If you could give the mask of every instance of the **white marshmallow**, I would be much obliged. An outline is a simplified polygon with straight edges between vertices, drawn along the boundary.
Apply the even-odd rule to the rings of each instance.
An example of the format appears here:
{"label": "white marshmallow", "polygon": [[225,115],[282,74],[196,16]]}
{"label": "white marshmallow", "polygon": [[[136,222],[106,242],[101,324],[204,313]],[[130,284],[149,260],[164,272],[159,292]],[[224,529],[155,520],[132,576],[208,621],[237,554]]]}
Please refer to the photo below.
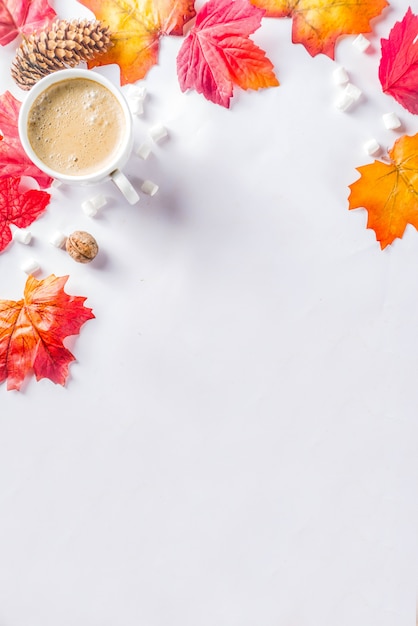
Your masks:
{"label": "white marshmallow", "polygon": [[352,96],[344,91],[338,96],[338,97],[334,103],[336,108],[341,111],[345,111],[347,110],[354,104],[355,100]]}
{"label": "white marshmallow", "polygon": [[356,48],[361,52],[365,52],[369,47],[370,45],[370,41],[365,37],[361,34],[360,34],[353,40],[352,45]]}
{"label": "white marshmallow", "polygon": [[364,150],[368,155],[372,156],[380,152],[381,148],[380,144],[373,138],[372,138],[365,142],[363,146]]}
{"label": "white marshmallow", "polygon": [[342,66],[338,66],[333,72],[333,79],[335,84],[337,85],[341,85],[345,84],[349,81],[349,77],[347,72],[346,69]]}
{"label": "white marshmallow", "polygon": [[90,200],[96,209],[100,209],[101,208],[107,204],[107,200],[104,194],[98,194],[90,198]]}
{"label": "white marshmallow", "polygon": [[56,179],[54,179],[51,185],[52,188],[59,188],[62,184],[62,182],[60,180]]}
{"label": "white marshmallow", "polygon": [[32,234],[31,231],[24,229],[16,229],[13,234],[13,240],[26,245],[29,244],[32,238]]}
{"label": "white marshmallow", "polygon": [[98,210],[94,205],[90,199],[83,201],[81,204],[82,209],[85,214],[90,217],[94,217],[96,215]]}
{"label": "white marshmallow", "polygon": [[352,97],[354,101],[356,101],[361,97],[362,93],[361,89],[351,83],[348,83],[345,88],[345,92],[348,96]]}
{"label": "white marshmallow", "polygon": [[145,160],[148,158],[152,151],[151,147],[148,143],[144,142],[137,148],[136,153],[139,157]]}
{"label": "white marshmallow", "polygon": [[24,272],[29,275],[37,273],[40,270],[40,266],[36,260],[32,258],[30,258],[24,262],[21,267]]}
{"label": "white marshmallow", "polygon": [[393,112],[389,112],[391,113],[384,114],[382,117],[383,122],[385,127],[390,130],[398,129],[401,125],[401,122],[397,115]]}
{"label": "white marshmallow", "polygon": [[54,246],[58,248],[62,248],[65,243],[67,238],[65,234],[60,231],[56,231],[51,237],[49,241]]}
{"label": "white marshmallow", "polygon": [[133,99],[129,98],[128,100],[128,104],[130,109],[132,113],[133,114],[138,116],[143,114],[144,111],[143,100],[139,99]]}
{"label": "white marshmallow", "polygon": [[145,180],[141,186],[141,190],[145,193],[151,196],[155,195],[160,187],[158,185],[149,180]]}
{"label": "white marshmallow", "polygon": [[149,133],[153,140],[156,142],[160,141],[166,137],[167,137],[168,133],[166,128],[161,124],[158,124],[149,129]]}
{"label": "white marshmallow", "polygon": [[126,96],[128,104],[132,114],[137,115],[142,115],[144,111],[143,103],[145,99],[146,93],[146,89],[145,85],[137,85],[133,84],[128,86],[126,90]]}
{"label": "white marshmallow", "polygon": [[92,197],[82,202],[81,207],[85,214],[91,217],[95,216],[100,208],[101,208],[107,204],[106,198],[103,194],[99,194]]}
{"label": "white marshmallow", "polygon": [[127,96],[129,99],[138,100],[144,100],[146,96],[146,86],[142,84],[132,84],[128,86],[127,92]]}

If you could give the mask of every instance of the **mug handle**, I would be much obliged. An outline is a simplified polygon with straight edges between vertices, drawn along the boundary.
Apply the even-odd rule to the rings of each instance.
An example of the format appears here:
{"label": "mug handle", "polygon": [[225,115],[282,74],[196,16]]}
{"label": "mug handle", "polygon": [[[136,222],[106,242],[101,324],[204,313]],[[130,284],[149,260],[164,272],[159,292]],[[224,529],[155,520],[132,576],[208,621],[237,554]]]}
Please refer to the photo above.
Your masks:
{"label": "mug handle", "polygon": [[111,179],[116,185],[125,197],[130,204],[134,204],[138,202],[140,198],[138,194],[134,188],[123,173],[119,170],[116,170],[110,174]]}

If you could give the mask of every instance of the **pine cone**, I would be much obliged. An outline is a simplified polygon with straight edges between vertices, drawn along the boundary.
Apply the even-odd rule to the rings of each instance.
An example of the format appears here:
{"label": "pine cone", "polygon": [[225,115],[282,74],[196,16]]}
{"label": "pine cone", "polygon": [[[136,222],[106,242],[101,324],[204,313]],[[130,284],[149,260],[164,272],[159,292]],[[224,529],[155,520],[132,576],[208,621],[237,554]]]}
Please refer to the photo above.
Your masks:
{"label": "pine cone", "polygon": [[58,70],[70,67],[74,67],[80,63],[90,60],[108,50],[112,44],[108,27],[104,26],[101,22],[84,19],[71,21],[61,20],[56,21],[48,28],[32,34],[22,42],[16,53],[11,69],[12,76],[17,84],[24,90],[28,90],[42,77]]}

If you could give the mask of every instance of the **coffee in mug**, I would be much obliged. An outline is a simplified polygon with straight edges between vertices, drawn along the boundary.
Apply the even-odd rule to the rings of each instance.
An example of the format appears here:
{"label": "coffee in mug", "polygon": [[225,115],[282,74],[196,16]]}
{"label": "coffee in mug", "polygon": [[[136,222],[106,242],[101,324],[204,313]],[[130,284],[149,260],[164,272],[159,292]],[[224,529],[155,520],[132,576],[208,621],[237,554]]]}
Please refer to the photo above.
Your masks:
{"label": "coffee in mug", "polygon": [[27,121],[28,139],[32,148],[42,162],[57,172],[66,175],[84,175],[93,173],[103,168],[115,159],[126,131],[123,111],[117,99],[104,85],[86,78],[74,78],[55,83],[49,87],[36,98],[29,111]]}
{"label": "coffee in mug", "polygon": [[131,155],[134,140],[131,114],[127,103],[121,92],[110,80],[91,70],[74,68],[60,70],[43,78],[31,88],[20,109],[18,124],[20,140],[26,153],[37,167],[52,177],[69,184],[89,185],[111,179],[122,192],[129,203],[134,204],[139,200],[139,195],[121,170]]}

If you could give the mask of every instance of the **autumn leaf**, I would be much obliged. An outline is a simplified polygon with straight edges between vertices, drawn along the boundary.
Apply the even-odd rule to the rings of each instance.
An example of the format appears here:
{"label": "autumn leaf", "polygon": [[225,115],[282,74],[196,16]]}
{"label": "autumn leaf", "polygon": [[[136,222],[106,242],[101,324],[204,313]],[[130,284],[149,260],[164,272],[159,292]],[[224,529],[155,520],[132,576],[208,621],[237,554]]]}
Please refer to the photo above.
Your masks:
{"label": "autumn leaf", "polygon": [[183,36],[184,25],[195,16],[194,0],[80,0],[82,4],[89,8],[95,15],[95,17],[109,27],[113,45],[109,51],[88,62],[90,68],[99,65],[118,64],[121,72],[121,85],[131,83],[143,78],[147,73],[158,61],[159,39],[165,35]]}
{"label": "autumn leaf", "polygon": [[344,35],[371,32],[370,20],[379,15],[388,4],[387,0],[254,0],[250,0],[254,5],[266,10],[266,15],[272,17],[292,17],[292,43],[302,43],[312,57],[320,53],[325,54],[334,60],[335,46],[338,38]]}
{"label": "autumn leaf", "polygon": [[0,252],[2,252],[10,242],[12,238],[12,233],[9,224],[13,224],[19,228],[25,228],[31,224],[37,217],[43,213],[50,200],[50,196],[47,192],[34,189],[21,190],[21,178],[9,178],[0,179]]}
{"label": "autumn leaf", "polygon": [[401,22],[397,22],[390,32],[388,39],[381,39],[381,45],[382,53],[379,68],[379,77],[384,93],[392,96],[405,108],[412,113],[418,114],[418,16],[413,14],[410,7]]}
{"label": "autumn leaf", "polygon": [[20,34],[28,34],[39,29],[56,17],[55,11],[49,4],[47,0],[0,0],[0,45],[5,45],[11,42]]}
{"label": "autumn leaf", "polygon": [[411,136],[401,136],[388,153],[388,163],[375,160],[374,163],[357,168],[360,178],[350,186],[349,209],[364,207],[368,212],[368,218],[367,227],[373,229],[382,249],[393,242],[395,238],[401,238],[407,225],[411,224],[418,230],[418,134]]}
{"label": "autumn leaf", "polygon": [[210,101],[228,108],[233,92],[234,84],[244,89],[257,89],[280,85],[273,71],[273,66],[264,53],[248,36],[259,29],[264,12],[251,5],[248,0],[209,0],[198,14],[194,26],[184,41],[177,58],[177,71],[182,92],[192,88],[202,94]]}
{"label": "autumn leaf", "polygon": [[28,176],[33,178],[37,181],[41,188],[48,188],[54,180],[33,164],[25,152],[20,141],[18,133],[18,119],[20,102],[8,91],[0,96],[0,128],[4,139],[0,143],[0,179],[4,177],[13,177]]}
{"label": "autumn leaf", "polygon": [[51,275],[41,281],[32,276],[28,277],[24,291],[24,298],[18,301],[0,300],[0,383],[8,380],[7,389],[19,390],[26,376],[33,372],[38,380],[48,378],[55,383],[64,385],[68,375],[69,364],[76,359],[64,345],[63,340],[68,336],[78,334],[82,325],[94,316],[91,309],[84,306],[85,297],[71,296],[64,292],[64,286],[69,276],[59,277]]}

